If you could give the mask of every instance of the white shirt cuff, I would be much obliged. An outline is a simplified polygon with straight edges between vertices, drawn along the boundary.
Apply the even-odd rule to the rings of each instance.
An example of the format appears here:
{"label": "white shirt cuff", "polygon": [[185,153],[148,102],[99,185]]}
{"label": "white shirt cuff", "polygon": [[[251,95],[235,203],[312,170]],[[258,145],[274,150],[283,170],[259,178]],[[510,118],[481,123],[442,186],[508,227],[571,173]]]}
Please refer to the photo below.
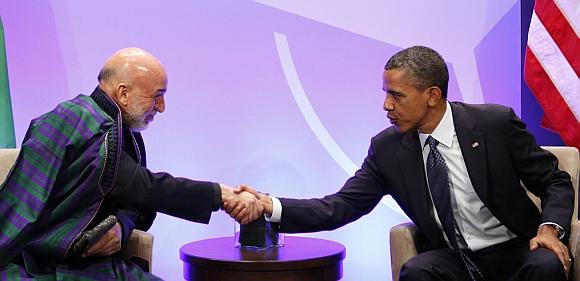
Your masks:
{"label": "white shirt cuff", "polygon": [[278,198],[270,196],[271,199],[273,204],[272,214],[269,218],[266,214],[264,214],[266,221],[272,222],[274,223],[278,223],[281,221],[281,217],[282,207],[280,200]]}
{"label": "white shirt cuff", "polygon": [[544,225],[552,225],[556,227],[559,235],[558,239],[562,239],[565,235],[565,232],[563,228],[559,225],[555,223],[551,222],[547,222],[540,224],[540,226],[538,228],[542,227]]}

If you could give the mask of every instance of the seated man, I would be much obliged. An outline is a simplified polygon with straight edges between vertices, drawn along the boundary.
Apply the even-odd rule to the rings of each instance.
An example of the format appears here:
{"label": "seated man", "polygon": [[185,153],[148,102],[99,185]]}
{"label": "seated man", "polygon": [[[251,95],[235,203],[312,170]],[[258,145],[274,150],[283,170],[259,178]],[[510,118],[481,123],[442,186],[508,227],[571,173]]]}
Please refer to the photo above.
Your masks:
{"label": "seated man", "polygon": [[[124,242],[134,228],[146,230],[150,227],[158,211],[194,222],[208,223],[212,212],[220,209],[222,202],[233,200],[246,207],[245,213],[262,211],[254,196],[248,193],[241,196],[234,194],[231,188],[221,184],[173,177],[166,173],[153,173],[146,168],[145,148],[139,131],[144,130],[157,114],[165,110],[164,97],[167,86],[166,72],[158,60],[142,49],[128,48],[118,51],[106,61],[98,77],[99,85],[90,96],[81,95],[60,104],[53,110],[32,121],[21,146],[21,151],[13,169],[0,189],[0,276],[12,279],[42,278],[64,280],[158,279],[130,262],[122,260],[117,253],[123,248]],[[81,232],[91,229],[110,215],[116,215],[118,222],[99,240],[79,256],[75,256],[72,250]]]}
{"label": "seated man", "polygon": [[[570,271],[571,260],[567,245],[574,202],[574,192],[568,174],[558,169],[558,162],[555,156],[539,147],[525,125],[510,108],[498,105],[476,105],[447,101],[448,71],[443,58],[435,51],[426,47],[417,46],[400,51],[388,60],[383,74],[384,108],[392,126],[372,138],[368,154],[361,167],[338,192],[320,199],[291,199],[260,196],[265,212],[272,222],[278,223],[281,232],[311,232],[334,229],[353,221],[370,212],[379,202],[384,195],[391,195],[420,230],[426,242],[420,254],[408,261],[402,268],[399,280],[565,280]],[[241,206],[226,204],[226,211],[235,218],[242,219],[248,214]],[[520,179],[532,193],[541,198],[542,210],[541,214],[520,185]],[[254,192],[249,186],[238,189]]]}

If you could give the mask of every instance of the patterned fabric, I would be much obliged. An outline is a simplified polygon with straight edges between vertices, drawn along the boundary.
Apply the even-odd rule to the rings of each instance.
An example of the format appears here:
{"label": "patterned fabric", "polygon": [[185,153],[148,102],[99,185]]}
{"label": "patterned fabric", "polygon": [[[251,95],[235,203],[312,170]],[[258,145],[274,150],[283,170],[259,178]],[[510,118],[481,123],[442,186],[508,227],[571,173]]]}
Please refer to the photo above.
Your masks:
{"label": "patterned fabric", "polygon": [[27,280],[44,281],[67,280],[84,281],[107,280],[133,281],[148,280],[163,280],[153,275],[145,272],[135,264],[127,262],[119,258],[113,257],[107,257],[99,261],[88,263],[78,266],[73,267],[69,265],[59,265],[56,274],[35,277],[31,277],[27,274],[25,269],[21,266],[11,263],[0,274],[0,280],[8,280],[12,281]]}
{"label": "patterned fabric", "polygon": [[457,223],[455,219],[451,205],[451,196],[448,175],[448,169],[445,160],[437,148],[439,142],[429,135],[425,143],[429,145],[430,151],[428,155],[426,164],[429,187],[438,216],[446,235],[453,248],[457,251],[469,274],[471,280],[475,281],[479,280],[483,280],[483,276],[478,268],[460,248],[458,245],[456,233]]}
{"label": "patterned fabric", "polygon": [[426,167],[429,186],[437,212],[447,238],[454,248],[459,248],[455,234],[455,222],[452,210],[448,176],[448,169],[445,160],[437,149],[436,147],[439,142],[429,135],[425,143],[429,145],[430,149],[427,159]]}
{"label": "patterned fabric", "polygon": [[[115,180],[122,144],[120,114],[118,108],[109,97],[97,88],[90,97],[82,95],[60,104],[53,110],[32,121],[24,139],[19,156],[12,170],[0,188],[0,277],[4,280],[18,280],[17,275],[24,279],[33,277],[40,280],[110,280],[110,278],[101,279],[99,274],[115,274],[119,271],[129,274],[134,269],[121,260],[106,263],[88,264],[87,271],[68,268],[64,262],[66,255],[74,240],[89,224],[99,209],[106,195],[112,188]],[[11,262],[16,259],[20,260],[19,264]],[[85,279],[86,272],[92,279]]]}

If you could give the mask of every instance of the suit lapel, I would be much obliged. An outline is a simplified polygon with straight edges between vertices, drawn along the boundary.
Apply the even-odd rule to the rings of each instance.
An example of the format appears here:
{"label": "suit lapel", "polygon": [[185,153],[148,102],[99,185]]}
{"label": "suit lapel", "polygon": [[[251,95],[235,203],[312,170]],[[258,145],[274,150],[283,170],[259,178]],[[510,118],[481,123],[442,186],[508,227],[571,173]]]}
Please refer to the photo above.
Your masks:
{"label": "suit lapel", "polygon": [[450,103],[453,114],[454,126],[462,153],[472,185],[482,201],[487,204],[487,197],[488,193],[487,182],[487,170],[486,145],[484,134],[477,131],[477,124],[463,108],[452,103]]}
{"label": "suit lapel", "polygon": [[403,148],[397,156],[402,176],[404,181],[405,189],[409,204],[412,205],[411,210],[415,210],[415,218],[420,221],[423,230],[432,241],[437,241],[433,235],[436,235],[443,239],[442,233],[438,229],[434,216],[432,205],[426,181],[426,177],[424,168],[422,152],[417,132],[413,131],[404,135],[401,141]]}

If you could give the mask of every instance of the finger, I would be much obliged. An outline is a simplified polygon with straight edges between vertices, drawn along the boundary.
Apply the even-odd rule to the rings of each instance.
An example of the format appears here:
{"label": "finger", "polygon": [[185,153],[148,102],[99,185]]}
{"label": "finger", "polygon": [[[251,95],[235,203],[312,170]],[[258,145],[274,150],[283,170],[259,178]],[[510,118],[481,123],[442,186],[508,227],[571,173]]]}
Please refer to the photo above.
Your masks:
{"label": "finger", "polygon": [[233,204],[229,204],[231,205],[230,209],[231,211],[229,212],[232,212],[237,209],[238,211],[238,212],[245,207],[244,203],[237,199],[233,199]]}
{"label": "finger", "polygon": [[224,203],[224,210],[227,212],[225,213],[231,214],[231,213],[239,203],[236,199],[234,199],[230,201]]}
{"label": "finger", "polygon": [[242,224],[246,224],[244,223],[245,221],[246,216],[247,218],[247,213],[246,209],[242,210],[235,218],[235,220]]}
{"label": "finger", "polygon": [[98,254],[103,256],[107,256],[113,254],[121,247],[121,243],[119,239],[116,235],[111,235],[110,238],[107,243]]}
{"label": "finger", "polygon": [[107,251],[104,252],[103,255],[106,256],[112,255],[120,251],[121,249],[120,241],[116,241],[110,245],[107,250]]}
{"label": "finger", "polygon": [[251,219],[252,214],[251,212],[247,212],[247,213],[244,217],[242,221],[242,224],[247,224],[253,221],[253,219]]}
{"label": "finger", "polygon": [[241,190],[249,192],[254,195],[254,196],[258,198],[260,196],[257,190],[256,190],[250,186],[242,184],[238,186],[242,189]]}
{"label": "finger", "polygon": [[562,263],[567,274],[569,274],[568,273],[570,269],[571,260],[568,253],[566,246],[561,243],[558,243],[562,245],[558,245],[558,252],[557,254],[559,258]]}
{"label": "finger", "polygon": [[246,207],[242,204],[240,204],[230,213],[230,217],[235,218],[237,221],[238,219],[238,217],[246,211]]}
{"label": "finger", "polygon": [[87,249],[83,255],[83,257],[95,255],[101,251],[103,247],[106,242],[105,237],[100,238],[97,242]]}
{"label": "finger", "polygon": [[569,260],[568,251],[565,245],[559,241],[557,239],[556,241],[550,240],[540,240],[542,241],[540,246],[545,248],[549,250],[555,254],[558,258],[562,264],[565,270],[569,269],[568,268]]}
{"label": "finger", "polygon": [[263,209],[261,205],[262,204],[258,204],[254,206],[253,205],[252,211],[249,215],[249,220],[250,222],[255,220],[259,218],[259,217],[263,215]]}
{"label": "finger", "polygon": [[568,260],[567,266],[568,265],[567,267],[565,266],[566,277],[568,278],[571,271],[572,264],[572,260],[570,257]]}
{"label": "finger", "polygon": [[539,246],[540,248],[540,245],[538,241],[534,238],[535,239],[530,240],[529,244],[530,246],[530,251],[535,251]]}
{"label": "finger", "polygon": [[561,262],[565,269],[568,267],[569,259],[566,247],[559,241],[556,242],[548,243],[547,242],[545,247],[557,255],[558,258]]}
{"label": "finger", "polygon": [[245,205],[243,204],[237,204],[237,206],[230,212],[230,216],[235,218],[236,217],[237,217],[240,212],[245,209]]}

